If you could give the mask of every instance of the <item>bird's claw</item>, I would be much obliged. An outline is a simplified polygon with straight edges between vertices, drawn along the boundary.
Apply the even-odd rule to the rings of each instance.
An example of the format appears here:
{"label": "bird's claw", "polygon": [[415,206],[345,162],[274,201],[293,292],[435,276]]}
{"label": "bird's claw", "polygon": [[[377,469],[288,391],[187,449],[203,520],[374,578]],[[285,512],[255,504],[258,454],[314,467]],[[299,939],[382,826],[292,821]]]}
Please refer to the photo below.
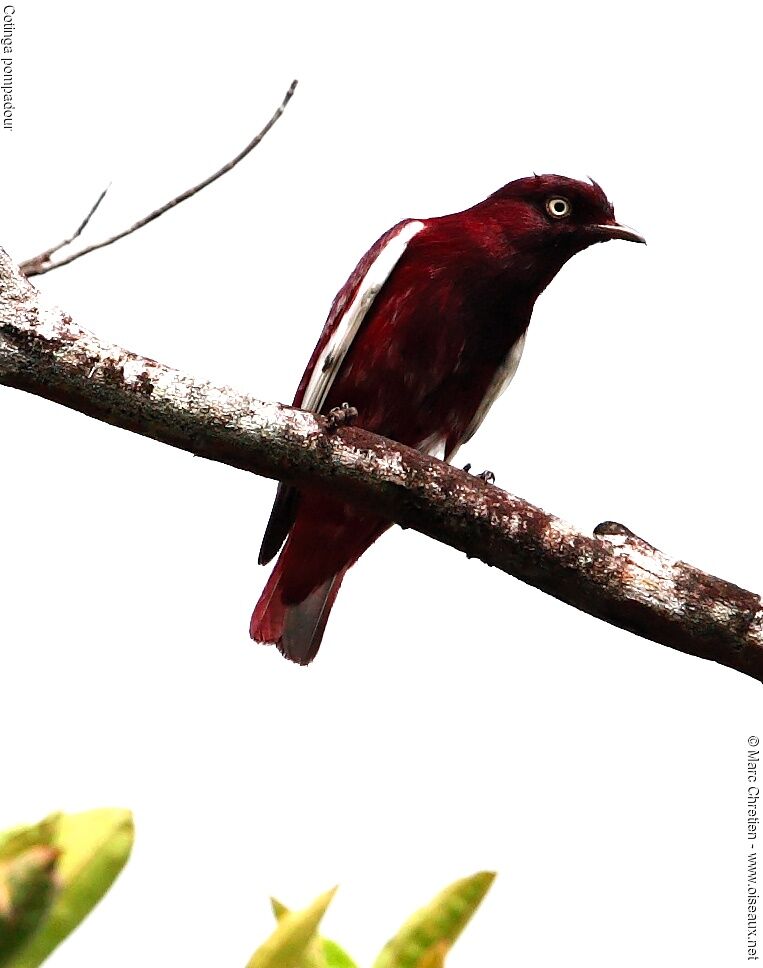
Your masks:
{"label": "bird's claw", "polygon": [[332,408],[327,415],[327,430],[330,432],[335,430],[341,426],[349,426],[354,422],[358,415],[358,410],[354,407],[345,402],[341,406]]}
{"label": "bird's claw", "polygon": [[[488,484],[494,484],[496,479],[494,473],[489,470],[485,470],[482,472],[474,475]],[[462,469],[467,473],[471,471],[471,463],[467,463]]]}

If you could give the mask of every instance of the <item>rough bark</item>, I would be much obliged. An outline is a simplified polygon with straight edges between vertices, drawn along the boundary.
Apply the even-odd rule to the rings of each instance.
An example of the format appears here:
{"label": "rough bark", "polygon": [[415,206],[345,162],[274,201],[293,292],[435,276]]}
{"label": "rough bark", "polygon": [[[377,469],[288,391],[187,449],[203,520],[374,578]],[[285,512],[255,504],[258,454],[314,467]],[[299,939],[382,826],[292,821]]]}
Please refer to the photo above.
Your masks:
{"label": "rough bark", "polygon": [[101,340],[77,325],[66,313],[47,305],[0,248],[0,383],[27,391],[175,447],[261,475],[303,485],[324,487],[500,569],[602,620],[683,652],[714,660],[763,681],[763,610],[761,597],[661,553],[622,525],[610,522],[599,525],[589,537],[559,519],[477,477],[361,429],[275,403],[266,403],[226,387],[216,386]]}

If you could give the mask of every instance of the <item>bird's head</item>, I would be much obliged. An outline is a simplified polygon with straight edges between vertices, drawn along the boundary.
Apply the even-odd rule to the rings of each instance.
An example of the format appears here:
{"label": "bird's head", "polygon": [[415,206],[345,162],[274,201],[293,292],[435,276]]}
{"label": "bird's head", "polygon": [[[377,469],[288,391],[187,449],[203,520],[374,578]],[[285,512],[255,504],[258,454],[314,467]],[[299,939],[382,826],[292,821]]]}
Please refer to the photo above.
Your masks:
{"label": "bird's head", "polygon": [[471,209],[455,217],[459,226],[466,226],[470,235],[500,268],[501,274],[510,280],[514,291],[520,286],[536,297],[571,257],[595,243],[616,239],[644,243],[644,238],[632,229],[617,222],[612,205],[598,184],[556,175],[548,174],[530,176],[509,183]]}
{"label": "bird's head", "polygon": [[495,193],[482,204],[494,205],[501,213],[511,234],[526,245],[565,249],[571,255],[595,243],[615,239],[644,243],[645,239],[632,229],[617,222],[612,205],[599,185],[595,181],[585,182],[562,176],[549,174],[523,178],[509,183]]}

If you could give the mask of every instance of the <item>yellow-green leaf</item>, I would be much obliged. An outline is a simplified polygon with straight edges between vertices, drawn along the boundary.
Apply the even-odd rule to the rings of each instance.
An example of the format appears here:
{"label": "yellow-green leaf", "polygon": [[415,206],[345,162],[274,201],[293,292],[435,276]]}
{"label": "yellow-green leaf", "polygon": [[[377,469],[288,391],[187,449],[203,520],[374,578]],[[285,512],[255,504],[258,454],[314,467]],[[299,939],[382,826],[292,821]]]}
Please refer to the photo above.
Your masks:
{"label": "yellow-green leaf", "polygon": [[290,913],[290,909],[285,906],[284,904],[274,897],[271,897],[271,908],[277,922],[281,920],[286,914]]}
{"label": "yellow-green leaf", "polygon": [[[314,933],[307,943],[302,954],[294,962],[293,968],[327,968],[326,961],[324,957],[320,938],[318,934]],[[271,898],[271,905],[274,915],[279,923],[292,912],[288,908],[275,898]]]}
{"label": "yellow-green leaf", "polygon": [[51,845],[61,817],[61,813],[54,813],[37,824],[17,826],[0,834],[0,862],[16,856],[28,848],[42,845],[47,846]]}
{"label": "yellow-green leaf", "polygon": [[480,872],[472,876],[456,881],[439,894],[425,907],[416,912],[385,946],[374,964],[374,968],[433,968],[443,963],[445,954],[463,930],[487,892],[495,877],[493,872]]}
{"label": "yellow-green leaf", "polygon": [[[277,901],[272,904],[279,920],[276,929],[261,947],[257,949],[247,964],[247,968],[300,968],[314,938],[321,920],[336,891],[336,887],[319,897],[307,908],[301,911],[286,911]],[[278,910],[282,912],[279,917]]]}
{"label": "yellow-green leaf", "polygon": [[57,881],[57,894],[46,920],[28,941],[12,955],[3,968],[36,968],[64,938],[68,936],[105,894],[128,859],[133,844],[133,821],[130,811],[119,809],[99,809],[77,814],[56,816],[50,835],[50,846],[58,850]]}
{"label": "yellow-green leaf", "polygon": [[[300,961],[295,964],[294,968],[358,968],[350,956],[336,943],[317,934],[307,947],[305,954]],[[275,898],[271,898],[271,907],[278,922],[289,912],[288,908]]]}
{"label": "yellow-green leaf", "polygon": [[416,968],[444,968],[445,962],[445,957],[450,947],[447,942],[441,941],[428,949],[416,963]]}

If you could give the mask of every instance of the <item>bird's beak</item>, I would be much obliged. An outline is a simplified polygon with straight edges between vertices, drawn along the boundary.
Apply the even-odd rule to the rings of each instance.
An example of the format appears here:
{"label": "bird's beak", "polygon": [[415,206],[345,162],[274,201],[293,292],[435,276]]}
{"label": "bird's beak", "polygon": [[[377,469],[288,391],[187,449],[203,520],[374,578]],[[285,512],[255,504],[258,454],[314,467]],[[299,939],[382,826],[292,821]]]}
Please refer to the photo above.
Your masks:
{"label": "bird's beak", "polygon": [[645,238],[631,228],[614,222],[612,223],[592,226],[593,231],[602,242],[611,239],[620,239],[639,243],[646,244]]}

